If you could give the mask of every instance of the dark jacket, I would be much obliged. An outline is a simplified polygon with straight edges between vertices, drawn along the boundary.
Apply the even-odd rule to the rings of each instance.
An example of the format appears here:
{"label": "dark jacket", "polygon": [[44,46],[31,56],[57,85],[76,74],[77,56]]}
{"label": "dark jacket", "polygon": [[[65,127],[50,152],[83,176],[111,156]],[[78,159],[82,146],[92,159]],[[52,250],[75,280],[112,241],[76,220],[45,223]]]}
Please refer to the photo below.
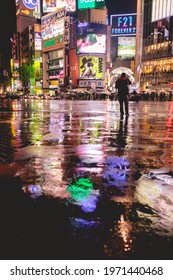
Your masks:
{"label": "dark jacket", "polygon": [[122,98],[122,99],[126,97],[129,93],[129,87],[128,87],[131,83],[131,82],[128,78],[124,77],[119,78],[116,82],[115,87],[117,90],[118,88],[118,98]]}

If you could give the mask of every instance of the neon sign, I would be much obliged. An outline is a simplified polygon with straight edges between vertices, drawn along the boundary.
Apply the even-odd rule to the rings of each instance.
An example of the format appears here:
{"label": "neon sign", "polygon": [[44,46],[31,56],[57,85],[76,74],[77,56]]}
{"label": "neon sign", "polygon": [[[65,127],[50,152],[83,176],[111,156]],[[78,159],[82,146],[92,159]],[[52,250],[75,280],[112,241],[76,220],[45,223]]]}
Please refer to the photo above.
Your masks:
{"label": "neon sign", "polygon": [[93,8],[97,8],[104,7],[105,5],[105,0],[78,0],[78,9],[83,9],[90,8],[88,9]]}

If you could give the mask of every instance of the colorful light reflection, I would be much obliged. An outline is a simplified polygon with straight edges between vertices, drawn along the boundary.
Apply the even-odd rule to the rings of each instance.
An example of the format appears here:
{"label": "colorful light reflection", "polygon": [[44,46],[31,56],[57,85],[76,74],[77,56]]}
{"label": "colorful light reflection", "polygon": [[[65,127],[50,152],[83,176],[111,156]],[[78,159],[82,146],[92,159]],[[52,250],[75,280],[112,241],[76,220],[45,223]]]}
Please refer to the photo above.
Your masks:
{"label": "colorful light reflection", "polygon": [[30,193],[32,198],[36,198],[42,195],[42,189],[40,185],[30,185],[26,186],[23,188],[24,192]]}
{"label": "colorful light reflection", "polygon": [[107,158],[106,163],[106,167],[107,167],[103,174],[103,177],[105,181],[105,184],[103,185],[110,186],[120,187],[124,186],[127,181],[129,168],[129,163],[126,158],[123,157],[111,156]]}
{"label": "colorful light reflection", "polygon": [[71,194],[71,198],[76,204],[80,205],[82,210],[87,213],[92,212],[96,209],[96,206],[98,199],[97,197],[99,193],[97,190],[93,190],[93,184],[91,180],[87,178],[79,178],[74,184],[69,186],[67,189],[70,193]]}

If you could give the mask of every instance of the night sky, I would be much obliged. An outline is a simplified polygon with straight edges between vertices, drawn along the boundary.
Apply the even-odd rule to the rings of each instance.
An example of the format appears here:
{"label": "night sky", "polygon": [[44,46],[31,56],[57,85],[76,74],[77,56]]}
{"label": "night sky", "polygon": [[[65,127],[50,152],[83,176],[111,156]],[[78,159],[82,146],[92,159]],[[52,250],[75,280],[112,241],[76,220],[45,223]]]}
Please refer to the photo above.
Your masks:
{"label": "night sky", "polygon": [[10,57],[10,38],[11,38],[13,33],[15,30],[15,0],[3,0],[1,4],[1,8],[0,27],[0,50],[2,53],[2,55],[7,56],[7,60],[9,55]]}
{"label": "night sky", "polygon": [[127,13],[132,13],[136,12],[137,0],[105,0],[106,6],[108,9],[108,13],[110,14]]}
{"label": "night sky", "polygon": [[[15,33],[15,0],[0,0],[2,1],[1,6],[0,28],[0,52],[2,52],[2,54],[6,56],[10,56],[10,36],[11,38],[14,31]],[[132,13],[136,12],[136,4],[137,0],[105,0],[106,5],[108,9],[108,14],[127,13]],[[5,17],[5,22],[4,20]]]}

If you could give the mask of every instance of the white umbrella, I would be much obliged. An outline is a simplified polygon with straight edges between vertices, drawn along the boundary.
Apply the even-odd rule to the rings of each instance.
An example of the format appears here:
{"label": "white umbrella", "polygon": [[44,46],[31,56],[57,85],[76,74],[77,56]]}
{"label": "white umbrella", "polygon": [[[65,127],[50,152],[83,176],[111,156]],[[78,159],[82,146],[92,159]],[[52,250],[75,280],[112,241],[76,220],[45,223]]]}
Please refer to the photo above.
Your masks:
{"label": "white umbrella", "polygon": [[118,75],[122,73],[126,73],[128,75],[134,75],[133,71],[131,69],[124,67],[119,67],[114,69],[110,72],[115,75],[116,73]]}

